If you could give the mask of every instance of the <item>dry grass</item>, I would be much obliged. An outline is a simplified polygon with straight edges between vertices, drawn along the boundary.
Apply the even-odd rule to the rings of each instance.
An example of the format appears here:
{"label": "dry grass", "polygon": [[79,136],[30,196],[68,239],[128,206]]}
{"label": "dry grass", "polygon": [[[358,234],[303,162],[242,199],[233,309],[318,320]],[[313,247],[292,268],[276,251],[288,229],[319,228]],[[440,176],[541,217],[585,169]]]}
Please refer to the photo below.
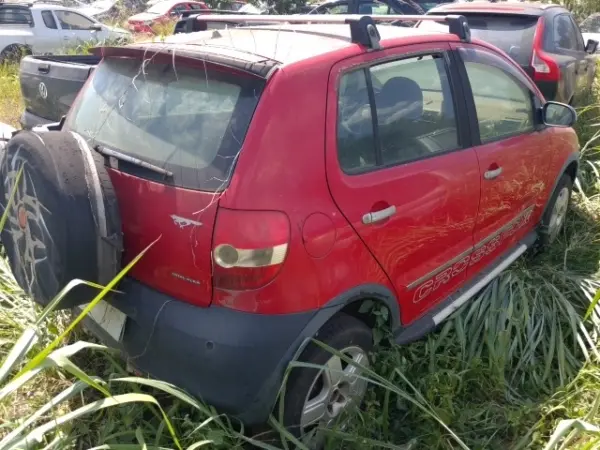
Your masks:
{"label": "dry grass", "polygon": [[23,107],[21,98],[21,94],[18,77],[18,66],[12,65],[0,65],[0,121],[15,127],[19,127],[19,121]]}

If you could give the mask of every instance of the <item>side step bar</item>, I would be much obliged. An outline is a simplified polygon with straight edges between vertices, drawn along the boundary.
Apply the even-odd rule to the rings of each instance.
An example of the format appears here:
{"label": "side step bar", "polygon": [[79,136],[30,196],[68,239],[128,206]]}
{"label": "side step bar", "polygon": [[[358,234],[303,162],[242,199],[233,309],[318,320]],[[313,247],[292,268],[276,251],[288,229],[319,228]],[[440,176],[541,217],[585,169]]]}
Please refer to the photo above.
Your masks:
{"label": "side step bar", "polygon": [[409,343],[419,339],[435,329],[438,325],[480,291],[496,277],[517,259],[530,247],[537,241],[537,232],[532,232],[524,238],[512,249],[500,257],[493,263],[489,269],[481,273],[471,281],[443,302],[431,312],[416,321],[407,327],[399,329],[395,334],[394,341],[400,345]]}

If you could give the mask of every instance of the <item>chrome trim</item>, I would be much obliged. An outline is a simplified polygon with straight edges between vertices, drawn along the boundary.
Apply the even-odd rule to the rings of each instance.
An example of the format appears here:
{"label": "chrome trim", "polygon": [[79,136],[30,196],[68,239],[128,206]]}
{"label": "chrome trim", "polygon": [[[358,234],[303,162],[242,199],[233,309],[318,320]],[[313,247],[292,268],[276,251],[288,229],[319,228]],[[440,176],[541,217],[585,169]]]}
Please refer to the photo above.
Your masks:
{"label": "chrome trim", "polygon": [[457,256],[435,269],[427,274],[412,282],[406,287],[410,290],[418,286],[424,282],[434,277],[476,250],[482,247],[501,234],[512,227],[516,223],[525,215],[534,209],[535,205],[531,205],[519,213],[516,217],[496,231],[479,242],[472,247],[464,251]]}
{"label": "chrome trim", "polygon": [[485,245],[496,237],[512,227],[516,223],[524,216],[530,212],[532,212],[535,206],[536,205],[531,205],[525,209],[509,222],[496,231],[479,242],[474,246],[473,250],[476,250],[480,248]]}
{"label": "chrome trim", "polygon": [[396,207],[393,205],[384,209],[377,211],[364,214],[362,218],[362,222],[366,225],[382,221],[394,215],[397,211]]}
{"label": "chrome trim", "polygon": [[433,322],[437,325],[439,324],[478,292],[493,279],[511,264],[527,250],[527,245],[522,244],[508,257],[493,270],[449,305],[433,316]]}
{"label": "chrome trim", "polygon": [[407,287],[409,290],[414,288],[433,277],[442,272],[468,255],[473,252],[473,247],[471,247],[466,250],[457,256],[432,271],[409,284]]}

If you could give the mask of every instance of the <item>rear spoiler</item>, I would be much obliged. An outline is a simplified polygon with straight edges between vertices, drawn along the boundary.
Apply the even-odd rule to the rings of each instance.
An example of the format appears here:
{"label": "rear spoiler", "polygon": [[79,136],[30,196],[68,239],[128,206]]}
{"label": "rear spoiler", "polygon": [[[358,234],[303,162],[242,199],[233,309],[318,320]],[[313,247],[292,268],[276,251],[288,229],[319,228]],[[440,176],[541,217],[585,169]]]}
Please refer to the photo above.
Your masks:
{"label": "rear spoiler", "polygon": [[210,23],[216,24],[218,28],[250,26],[254,25],[327,23],[332,24],[349,24],[352,42],[374,49],[379,49],[380,34],[377,29],[376,23],[389,23],[427,21],[441,22],[449,25],[449,32],[456,35],[462,42],[470,42],[471,34],[466,17],[459,15],[345,15],[320,15],[316,14],[298,15],[244,15],[236,14],[217,16],[212,16],[208,14],[195,14],[186,18],[180,28],[186,33],[207,30]]}

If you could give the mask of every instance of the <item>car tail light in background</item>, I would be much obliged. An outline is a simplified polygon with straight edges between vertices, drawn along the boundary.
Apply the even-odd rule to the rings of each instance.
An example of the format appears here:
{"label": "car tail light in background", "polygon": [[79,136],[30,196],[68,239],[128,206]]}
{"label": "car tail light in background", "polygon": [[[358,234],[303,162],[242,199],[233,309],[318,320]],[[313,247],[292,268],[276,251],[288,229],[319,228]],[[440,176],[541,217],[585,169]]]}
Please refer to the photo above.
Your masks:
{"label": "car tail light in background", "polygon": [[544,32],[544,27],[543,18],[540,18],[537,25],[533,42],[533,53],[531,63],[533,70],[533,81],[544,81],[559,82],[561,75],[558,63],[548,54],[543,50]]}
{"label": "car tail light in background", "polygon": [[290,226],[288,218],[284,213],[275,211],[245,211],[220,208],[218,212],[213,241],[213,285],[215,289],[239,291],[258,289],[268,284],[277,276],[287,256],[290,237]]}

